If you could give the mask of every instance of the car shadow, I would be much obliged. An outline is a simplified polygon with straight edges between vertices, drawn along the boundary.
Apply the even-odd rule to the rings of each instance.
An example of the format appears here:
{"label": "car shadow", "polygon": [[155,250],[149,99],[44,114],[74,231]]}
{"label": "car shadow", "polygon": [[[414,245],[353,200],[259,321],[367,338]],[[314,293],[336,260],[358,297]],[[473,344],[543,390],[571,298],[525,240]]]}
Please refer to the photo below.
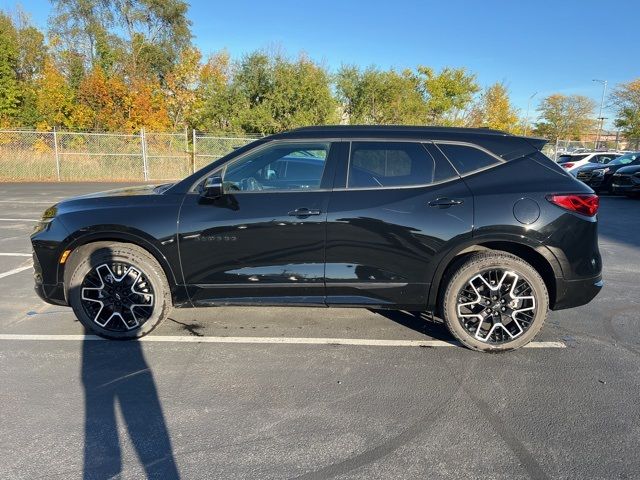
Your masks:
{"label": "car shadow", "polygon": [[[86,338],[82,345],[82,357],[81,378],[84,390],[85,402],[84,461],[83,479],[120,478],[123,464],[121,434],[127,435],[145,471],[147,478],[178,479],[179,475],[174,457],[170,438],[152,371],[144,356],[141,341],[99,341],[92,336]],[[118,417],[125,423],[119,427]]]}
{"label": "car shadow", "polygon": [[452,343],[455,343],[455,339],[451,335],[443,322],[429,314],[424,312],[415,312],[396,310],[370,310],[374,313],[378,314],[403,326],[430,337],[436,340],[440,340]]}

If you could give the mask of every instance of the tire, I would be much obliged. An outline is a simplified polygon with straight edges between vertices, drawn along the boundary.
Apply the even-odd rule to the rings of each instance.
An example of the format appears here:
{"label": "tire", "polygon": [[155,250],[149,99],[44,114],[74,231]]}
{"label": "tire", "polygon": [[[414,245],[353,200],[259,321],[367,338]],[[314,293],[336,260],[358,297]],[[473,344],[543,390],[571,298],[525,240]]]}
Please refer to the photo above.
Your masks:
{"label": "tire", "polygon": [[[463,345],[474,350],[486,352],[501,352],[517,349],[529,343],[541,329],[548,314],[549,300],[547,288],[542,278],[532,266],[517,256],[504,252],[483,251],[464,257],[450,269],[441,301],[443,318],[451,334]],[[489,311],[493,312],[489,320],[485,316]],[[492,285],[497,289],[494,293],[491,289]],[[488,300],[492,305],[485,305]]]}
{"label": "tire", "polygon": [[67,285],[69,303],[78,319],[88,331],[105,338],[123,340],[139,338],[149,333],[155,328],[168,316],[171,306],[171,299],[169,286],[163,270],[155,258],[143,249],[135,245],[126,243],[98,242],[77,248],[70,257],[68,268],[70,268]]}

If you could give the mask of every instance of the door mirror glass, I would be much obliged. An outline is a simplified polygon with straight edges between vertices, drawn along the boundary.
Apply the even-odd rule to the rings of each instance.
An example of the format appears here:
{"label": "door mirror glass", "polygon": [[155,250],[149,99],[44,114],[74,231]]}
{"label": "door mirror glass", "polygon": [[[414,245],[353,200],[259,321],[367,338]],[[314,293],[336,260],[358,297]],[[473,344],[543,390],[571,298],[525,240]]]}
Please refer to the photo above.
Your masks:
{"label": "door mirror glass", "polygon": [[218,198],[222,196],[224,192],[223,189],[223,184],[222,177],[218,176],[213,176],[207,178],[204,185],[202,193],[203,196],[209,198]]}

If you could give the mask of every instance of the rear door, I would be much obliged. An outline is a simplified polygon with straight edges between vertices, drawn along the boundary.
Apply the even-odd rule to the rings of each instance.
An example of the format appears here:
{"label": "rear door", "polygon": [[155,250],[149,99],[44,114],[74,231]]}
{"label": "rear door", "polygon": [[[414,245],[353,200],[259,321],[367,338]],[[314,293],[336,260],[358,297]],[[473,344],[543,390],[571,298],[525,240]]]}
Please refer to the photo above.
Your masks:
{"label": "rear door", "polygon": [[440,155],[432,155],[433,145],[416,141],[371,141],[351,141],[349,153],[338,166],[335,186],[330,198],[327,217],[326,265],[325,270],[327,303],[335,305],[366,304],[423,308],[426,304],[436,256],[451,244],[472,235],[473,201],[470,191],[449,162]]}

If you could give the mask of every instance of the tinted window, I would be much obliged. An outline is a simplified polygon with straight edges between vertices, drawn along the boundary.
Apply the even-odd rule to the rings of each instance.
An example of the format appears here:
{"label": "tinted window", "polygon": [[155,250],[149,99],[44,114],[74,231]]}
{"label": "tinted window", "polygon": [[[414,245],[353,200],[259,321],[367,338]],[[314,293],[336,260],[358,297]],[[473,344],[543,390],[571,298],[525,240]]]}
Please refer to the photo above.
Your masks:
{"label": "tinted window", "polygon": [[319,188],[323,173],[325,162],[329,149],[329,144],[312,143],[308,144],[294,143],[289,144],[279,143],[250,154],[226,167],[223,177],[224,185],[227,191],[296,190],[307,190]]}
{"label": "tinted window", "polygon": [[562,163],[575,162],[585,159],[588,155],[562,155],[558,157],[557,163],[562,164]]}
{"label": "tinted window", "polygon": [[467,173],[499,163],[497,159],[491,155],[477,148],[469,146],[452,144],[444,144],[438,143],[437,145],[458,171],[461,175]]}
{"label": "tinted window", "polygon": [[623,155],[615,159],[610,162],[611,165],[627,165],[632,163],[636,163],[636,161],[640,156],[640,152],[635,152],[637,153],[632,153]]}
{"label": "tinted window", "polygon": [[596,160],[590,160],[590,162],[592,162],[606,164],[608,163],[615,158],[616,158],[616,156],[611,154],[606,154],[602,155],[598,155]]}
{"label": "tinted window", "polygon": [[348,180],[348,188],[369,188],[393,186],[423,185],[433,182],[435,166],[432,158],[421,144],[405,142],[353,142],[351,146],[351,153]]}
{"label": "tinted window", "polygon": [[277,179],[297,180],[314,180],[322,177],[324,165],[324,158],[314,157],[308,158],[290,157],[286,157],[269,165],[270,173],[273,177],[274,172]]}

